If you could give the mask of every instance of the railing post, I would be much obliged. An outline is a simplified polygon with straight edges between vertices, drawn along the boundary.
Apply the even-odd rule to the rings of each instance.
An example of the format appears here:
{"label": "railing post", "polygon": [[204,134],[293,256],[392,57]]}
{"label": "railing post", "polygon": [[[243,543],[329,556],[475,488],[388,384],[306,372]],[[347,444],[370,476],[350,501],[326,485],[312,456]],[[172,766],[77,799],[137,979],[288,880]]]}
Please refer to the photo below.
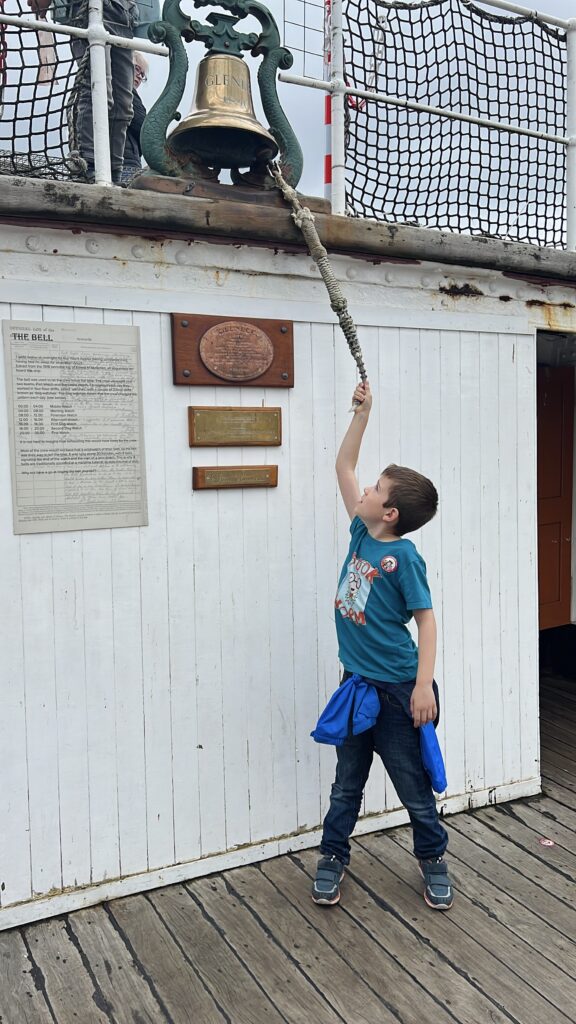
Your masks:
{"label": "railing post", "polygon": [[[324,157],[324,196],[331,204],[332,194],[332,110],[331,106],[332,97],[330,92],[325,92],[324,99],[325,148]],[[324,42],[323,65],[323,80],[329,82],[331,78],[331,0],[324,0]]]}
{"label": "railing post", "polygon": [[568,140],[566,151],[566,246],[568,251],[576,251],[576,19],[570,19],[567,31],[567,67],[566,90],[566,133]]}
{"label": "railing post", "polygon": [[89,0],[88,37],[90,56],[94,160],[96,185],[112,185],[109,131],[107,75],[106,70],[106,35],[103,25],[103,0]]}
{"label": "railing post", "polygon": [[346,98],[343,91],[345,87],[344,70],[343,23],[342,0],[332,0],[331,11],[331,78],[332,90],[331,94],[332,174],[332,214],[346,215],[345,149],[345,108]]}

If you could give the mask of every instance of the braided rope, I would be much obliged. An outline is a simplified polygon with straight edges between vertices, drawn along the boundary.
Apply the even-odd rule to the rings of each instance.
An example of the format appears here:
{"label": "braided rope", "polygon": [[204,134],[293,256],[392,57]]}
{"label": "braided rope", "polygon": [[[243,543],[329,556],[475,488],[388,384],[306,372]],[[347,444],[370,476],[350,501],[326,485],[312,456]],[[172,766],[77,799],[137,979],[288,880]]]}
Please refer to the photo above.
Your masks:
{"label": "braided rope", "polygon": [[314,223],[315,219],[309,208],[301,205],[296,190],[287,184],[276,164],[270,163],[269,170],[284,198],[292,207],[292,217],[297,227],[301,230],[313,261],[317,265],[329,295],[331,308],[335,312],[351,353],[357,365],[362,382],[368,380],[355,324],[348,310],[347,301],[333,272],[326,249],[322,244]]}

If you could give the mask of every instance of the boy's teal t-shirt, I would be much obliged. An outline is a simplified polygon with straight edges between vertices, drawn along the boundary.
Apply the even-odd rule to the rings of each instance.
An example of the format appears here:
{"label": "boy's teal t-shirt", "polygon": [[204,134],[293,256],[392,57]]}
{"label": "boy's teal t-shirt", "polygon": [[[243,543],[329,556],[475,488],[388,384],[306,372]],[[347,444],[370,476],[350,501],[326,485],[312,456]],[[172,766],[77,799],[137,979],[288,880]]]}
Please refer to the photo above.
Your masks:
{"label": "boy's teal t-shirt", "polygon": [[340,660],[345,669],[369,679],[394,683],[414,680],[417,674],[418,650],[406,625],[415,610],[433,608],[427,579],[425,563],[412,542],[404,537],[392,542],[382,542],[371,537],[364,522],[356,515],[350,526],[351,540],[349,551],[340,575],[335,605]]}

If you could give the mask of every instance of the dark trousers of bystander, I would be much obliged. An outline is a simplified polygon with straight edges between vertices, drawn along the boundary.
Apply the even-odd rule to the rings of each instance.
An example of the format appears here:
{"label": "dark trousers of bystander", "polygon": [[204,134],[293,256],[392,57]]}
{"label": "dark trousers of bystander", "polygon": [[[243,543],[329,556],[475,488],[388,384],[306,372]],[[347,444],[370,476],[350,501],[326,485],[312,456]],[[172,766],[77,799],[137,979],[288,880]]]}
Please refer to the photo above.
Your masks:
{"label": "dark trousers of bystander", "polygon": [[[448,842],[448,836],[439,819],[434,794],[421,758],[419,731],[414,726],[410,711],[410,697],[415,682],[379,684],[378,688],[381,710],[374,727],[356,736],[349,736],[342,746],[337,747],[337,763],[336,778],[331,791],[330,806],[323,824],[323,833],[320,849],[322,854],[336,856],[344,865],[350,862],[350,847],[349,838],[356,824],[374,753],[380,756],[401,802],[408,811],[413,830],[415,856],[421,861],[443,856]],[[434,683],[435,695],[438,707],[438,689]]]}
{"label": "dark trousers of bystander", "polygon": [[[106,61],[112,181],[116,183],[121,181],[126,134],[133,115],[132,97],[134,81],[134,69],[131,49],[113,46],[106,48]],[[89,63],[82,63],[88,45],[84,39],[74,39],[71,43],[72,53],[81,70],[75,121],[76,138],[81,157],[86,161],[88,178],[94,180],[94,139],[93,135],[91,82]],[[136,6],[129,0],[104,0],[104,26],[109,32],[124,38],[132,38]],[[83,2],[71,4],[71,22],[78,24]]]}

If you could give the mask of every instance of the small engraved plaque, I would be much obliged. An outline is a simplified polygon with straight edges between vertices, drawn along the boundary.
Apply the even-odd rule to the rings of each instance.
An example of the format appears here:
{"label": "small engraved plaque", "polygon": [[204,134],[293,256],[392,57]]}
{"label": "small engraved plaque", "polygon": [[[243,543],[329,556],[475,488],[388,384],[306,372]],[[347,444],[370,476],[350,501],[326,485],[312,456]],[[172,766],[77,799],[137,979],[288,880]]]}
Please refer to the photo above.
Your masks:
{"label": "small engraved plaque", "polygon": [[274,356],[274,350],[271,340],[265,332],[254,324],[233,320],[228,320],[210,327],[201,338],[199,348],[201,359],[208,370],[223,380],[240,382],[253,380],[263,375],[271,366]]}
{"label": "small engraved plaque", "polygon": [[281,444],[281,408],[277,407],[188,407],[189,427],[189,447],[206,446],[276,446]]}
{"label": "small engraved plaque", "polygon": [[244,466],[210,467],[206,466],[193,468],[193,490],[258,487],[276,487],[278,478],[278,468],[275,464],[265,466]]}

